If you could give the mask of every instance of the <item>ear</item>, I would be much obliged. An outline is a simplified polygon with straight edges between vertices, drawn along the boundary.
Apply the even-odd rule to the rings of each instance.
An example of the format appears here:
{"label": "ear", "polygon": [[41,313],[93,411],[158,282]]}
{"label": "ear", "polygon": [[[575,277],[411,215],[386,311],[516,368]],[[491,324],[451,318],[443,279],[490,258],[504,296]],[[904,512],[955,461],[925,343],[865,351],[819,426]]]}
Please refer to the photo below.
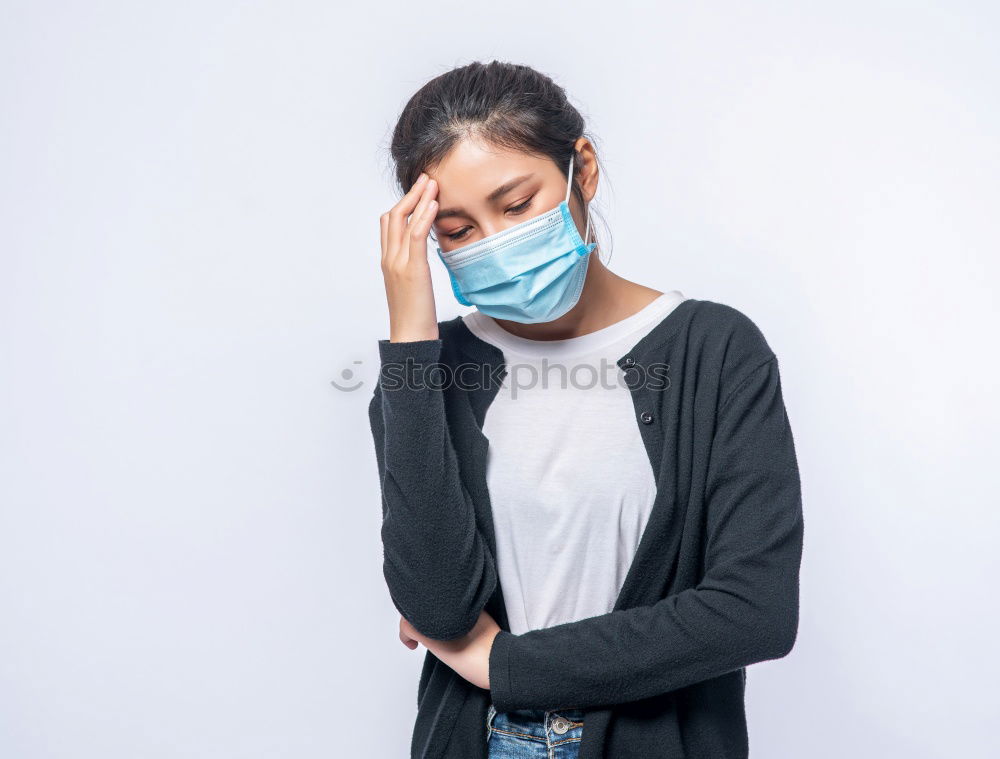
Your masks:
{"label": "ear", "polygon": [[585,202],[589,204],[596,194],[599,181],[599,168],[595,149],[591,141],[585,137],[579,137],[574,145],[576,156],[574,164],[576,178]]}

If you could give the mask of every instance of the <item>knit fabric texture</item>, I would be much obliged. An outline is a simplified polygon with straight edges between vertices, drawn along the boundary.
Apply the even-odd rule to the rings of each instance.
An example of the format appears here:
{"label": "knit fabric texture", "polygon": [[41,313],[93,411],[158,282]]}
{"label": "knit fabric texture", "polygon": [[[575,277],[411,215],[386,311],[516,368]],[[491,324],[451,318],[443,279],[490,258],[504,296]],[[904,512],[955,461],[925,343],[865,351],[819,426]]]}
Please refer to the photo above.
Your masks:
{"label": "knit fabric texture", "polygon": [[502,351],[472,334],[460,317],[439,322],[439,339],[402,342],[379,341],[380,375],[368,407],[382,498],[383,573],[392,603],[423,635],[444,641],[468,634],[484,609],[501,625],[489,658],[490,690],[473,686],[427,651],[417,689],[417,709],[409,752],[413,759],[487,759],[484,724],[490,701],[497,710],[578,708],[586,711],[579,759],[653,757],[712,759],[748,757],[749,749],[744,700],[747,666],[788,655],[797,637],[803,528],[801,486],[793,437],[782,393],[778,359],[754,322],[735,307],[689,297],[617,361],[633,398],[634,416],[657,481],[657,498],[613,612],[515,635],[510,632],[494,556],[496,545],[485,473],[488,445],[482,423],[506,371]]}

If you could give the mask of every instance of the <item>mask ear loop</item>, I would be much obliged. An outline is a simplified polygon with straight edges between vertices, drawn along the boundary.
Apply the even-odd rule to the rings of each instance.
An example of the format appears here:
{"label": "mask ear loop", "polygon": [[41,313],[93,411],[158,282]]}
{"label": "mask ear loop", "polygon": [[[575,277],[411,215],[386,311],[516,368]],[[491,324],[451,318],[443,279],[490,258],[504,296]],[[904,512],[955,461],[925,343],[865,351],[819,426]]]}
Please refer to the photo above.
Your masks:
{"label": "mask ear loop", "polygon": [[568,205],[571,193],[572,186],[573,172],[573,166],[575,155],[575,151],[573,155],[572,153],[568,171],[568,179],[566,195],[564,201]]}
{"label": "mask ear loop", "polygon": [[[568,206],[572,188],[573,170],[573,166],[575,155],[575,150],[571,157],[568,173],[568,181],[566,195],[564,201]],[[584,237],[584,245],[589,244],[590,222],[591,218],[590,216],[589,203],[585,210],[587,217],[587,225]]]}
{"label": "mask ear loop", "polygon": [[[570,159],[568,178],[569,178],[565,202],[568,204],[572,188],[573,166],[575,155],[575,150]],[[591,215],[590,210],[590,204],[588,203],[585,210],[587,218],[587,224],[584,237],[584,244],[586,245],[590,244]],[[596,244],[596,235],[594,241]]]}

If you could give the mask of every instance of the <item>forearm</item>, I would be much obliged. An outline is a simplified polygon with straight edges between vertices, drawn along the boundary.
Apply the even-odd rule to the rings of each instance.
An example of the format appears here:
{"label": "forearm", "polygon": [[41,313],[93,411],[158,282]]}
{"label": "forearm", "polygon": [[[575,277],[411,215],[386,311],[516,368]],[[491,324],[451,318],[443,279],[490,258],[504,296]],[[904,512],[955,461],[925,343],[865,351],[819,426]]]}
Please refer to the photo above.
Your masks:
{"label": "forearm", "polygon": [[633,701],[669,692],[758,662],[785,656],[796,640],[798,592],[791,556],[786,580],[766,603],[751,602],[729,588],[708,583],[670,596],[650,606],[636,607],[515,635],[503,630],[494,641],[489,664],[491,697],[499,710],[539,708],[589,708]]}
{"label": "forearm", "polygon": [[[378,457],[383,506],[382,538],[384,553],[384,576],[396,608],[423,634],[441,640],[459,637],[472,629],[498,581],[493,559],[476,525],[474,508],[462,482],[447,424],[443,389],[420,376],[422,370],[440,360],[441,339],[397,343],[379,340],[381,367],[379,385],[370,404],[370,419]],[[416,376],[395,375],[407,362],[418,371]]]}
{"label": "forearm", "polygon": [[498,709],[591,707],[636,700],[664,693],[758,662],[782,656],[793,646],[798,625],[799,575],[804,530],[800,482],[793,438],[783,403],[777,361],[772,358],[750,371],[720,405],[707,472],[704,498],[705,570],[698,584],[647,606],[624,609],[519,635],[500,633],[491,649],[490,670],[491,691]]}

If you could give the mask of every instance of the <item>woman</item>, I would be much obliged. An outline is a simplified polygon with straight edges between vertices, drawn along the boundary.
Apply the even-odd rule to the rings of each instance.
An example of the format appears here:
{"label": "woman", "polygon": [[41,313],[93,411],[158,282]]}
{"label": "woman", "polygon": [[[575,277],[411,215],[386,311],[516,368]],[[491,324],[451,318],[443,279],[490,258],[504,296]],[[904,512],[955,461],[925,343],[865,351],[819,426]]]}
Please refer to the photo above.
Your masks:
{"label": "woman", "polygon": [[[392,147],[403,198],[381,218],[382,267],[390,317],[390,337],[379,341],[381,373],[368,409],[382,489],[384,576],[400,615],[400,638],[408,647],[426,646],[411,748],[413,757],[705,757],[748,756],[744,695],[746,665],[787,655],[796,640],[803,526],[798,468],[775,355],[754,323],[734,307],[632,282],[608,270],[592,237],[589,207],[599,182],[598,160],[580,115],[557,84],[529,67],[494,62],[465,65],[431,80],[410,99],[395,130]],[[458,301],[476,308],[465,316],[438,321],[426,239],[431,234]]]}

